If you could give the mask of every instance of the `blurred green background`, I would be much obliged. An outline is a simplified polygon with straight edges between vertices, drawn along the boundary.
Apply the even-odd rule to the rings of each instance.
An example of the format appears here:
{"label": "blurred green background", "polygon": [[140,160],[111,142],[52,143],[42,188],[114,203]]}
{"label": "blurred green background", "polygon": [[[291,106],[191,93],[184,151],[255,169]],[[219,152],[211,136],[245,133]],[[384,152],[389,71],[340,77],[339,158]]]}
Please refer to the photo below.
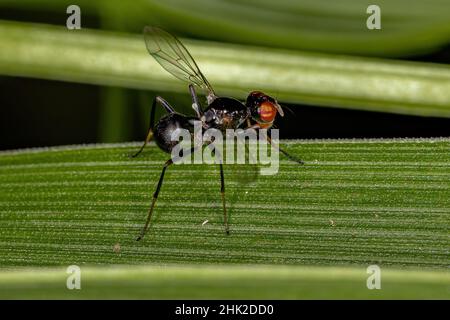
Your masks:
{"label": "blurred green background", "polygon": [[[68,15],[65,9],[73,3],[81,7],[81,30],[67,31],[67,37],[93,28],[139,36],[144,25],[157,25],[181,37],[226,44],[238,44],[257,47],[263,57],[266,50],[276,48],[292,52],[323,53],[335,56],[358,56],[432,63],[438,63],[440,69],[450,62],[450,2],[446,0],[418,1],[394,0],[376,1],[381,9],[382,30],[367,30],[367,7],[373,2],[364,0],[347,0],[332,2],[324,0],[283,1],[229,0],[168,0],[164,1],[140,0],[127,2],[118,0],[100,1],[29,0],[15,1],[2,0],[0,4],[0,20],[38,23],[55,25],[64,28]],[[146,129],[150,104],[154,95],[162,95],[180,112],[191,113],[189,94],[173,90],[126,88],[65,81],[51,81],[46,76],[27,78],[8,65],[13,72],[0,72],[0,90],[0,123],[1,149],[94,142],[112,142],[142,140]],[[282,138],[425,137],[448,136],[450,120],[446,117],[367,111],[356,101],[344,110],[331,95],[325,102],[311,103],[300,98],[280,102],[290,110],[285,118],[276,120]],[[253,87],[241,87],[237,98],[243,99]],[[278,82],[275,73],[267,82]],[[29,46],[31,60],[34,48]],[[6,42],[0,39],[0,45],[7,46]],[[354,71],[363,75],[366,71]]]}

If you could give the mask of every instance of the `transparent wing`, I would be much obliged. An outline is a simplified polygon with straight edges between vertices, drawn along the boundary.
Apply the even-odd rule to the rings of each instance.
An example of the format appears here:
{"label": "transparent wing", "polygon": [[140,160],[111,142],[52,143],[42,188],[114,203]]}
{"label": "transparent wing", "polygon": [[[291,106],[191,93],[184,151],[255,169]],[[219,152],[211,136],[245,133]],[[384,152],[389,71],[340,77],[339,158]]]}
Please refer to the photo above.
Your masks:
{"label": "transparent wing", "polygon": [[177,78],[193,84],[200,88],[206,90],[208,94],[215,95],[214,91],[209,83],[198,67],[195,61],[184,46],[176,37],[161,29],[156,27],[146,26],[143,32],[146,45],[148,51],[157,61],[163,68]]}

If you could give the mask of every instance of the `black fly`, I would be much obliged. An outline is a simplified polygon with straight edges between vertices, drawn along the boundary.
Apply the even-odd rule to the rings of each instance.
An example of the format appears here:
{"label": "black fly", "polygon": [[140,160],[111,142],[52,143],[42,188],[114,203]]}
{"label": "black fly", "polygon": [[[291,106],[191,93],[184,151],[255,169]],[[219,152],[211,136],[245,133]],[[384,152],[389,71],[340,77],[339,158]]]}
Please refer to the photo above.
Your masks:
{"label": "black fly", "polygon": [[[217,96],[209,83],[184,45],[174,36],[159,28],[146,26],[144,30],[145,43],[149,52],[163,68],[174,76],[189,83],[189,89],[192,99],[192,107],[195,111],[196,117],[191,117],[178,113],[163,97],[157,96],[153,101],[150,113],[150,124],[144,144],[133,157],[139,155],[150,140],[154,139],[159,148],[166,152],[170,153],[178,141],[171,141],[172,133],[179,128],[188,130],[193,133],[194,121],[201,121],[203,129],[215,128],[223,132],[227,129],[246,129],[250,128],[257,129],[269,129],[272,125],[277,114],[284,116],[283,110],[275,99],[259,91],[252,91],[248,96],[245,104],[234,98]],[[166,169],[172,164],[174,160],[170,159],[165,162],[154,194],[146,222],[137,240],[142,239],[149,225],[156,201],[162,185]],[[223,166],[220,161],[219,166],[220,170],[221,188],[225,232],[229,235],[229,230],[225,199],[225,190]],[[207,107],[203,110],[196,93],[194,86],[206,91]],[[161,105],[168,113],[155,123],[155,109],[157,104]],[[302,165],[302,161],[292,156],[273,144],[269,137],[267,137],[269,143],[290,159]]]}

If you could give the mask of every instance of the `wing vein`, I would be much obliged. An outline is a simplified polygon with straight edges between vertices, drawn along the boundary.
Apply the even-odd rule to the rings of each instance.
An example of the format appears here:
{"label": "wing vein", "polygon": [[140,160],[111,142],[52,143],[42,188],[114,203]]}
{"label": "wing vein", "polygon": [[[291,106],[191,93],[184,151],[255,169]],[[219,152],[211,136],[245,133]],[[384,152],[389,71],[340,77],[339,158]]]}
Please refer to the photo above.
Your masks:
{"label": "wing vein", "polygon": [[148,51],[164,69],[175,77],[193,84],[203,90],[208,95],[216,96],[215,95],[214,91],[204,75],[199,68],[192,56],[183,44],[174,36],[161,29],[148,26],[144,28],[144,37],[146,45]]}

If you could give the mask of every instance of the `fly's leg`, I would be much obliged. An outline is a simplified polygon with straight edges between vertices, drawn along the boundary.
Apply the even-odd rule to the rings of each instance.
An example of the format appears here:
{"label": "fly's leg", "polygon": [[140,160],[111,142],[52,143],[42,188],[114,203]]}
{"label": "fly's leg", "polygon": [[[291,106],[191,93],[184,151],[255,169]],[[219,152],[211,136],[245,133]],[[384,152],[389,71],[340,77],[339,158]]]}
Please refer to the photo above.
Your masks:
{"label": "fly's leg", "polygon": [[271,146],[279,151],[285,156],[292,161],[297,163],[301,165],[303,165],[304,164],[303,160],[300,159],[292,155],[291,155],[284,150],[279,147],[279,146],[274,144],[269,136],[266,136],[267,140],[271,145]]}
{"label": "fly's leg", "polygon": [[196,114],[199,119],[203,116],[203,112],[194,87],[191,83],[189,86],[189,90],[192,98],[192,107],[194,110]]}
{"label": "fly's leg", "polygon": [[[280,152],[290,160],[299,164],[302,165],[304,164],[303,160],[300,159],[292,155],[291,155],[287,152],[279,147],[279,145],[274,144],[270,137],[267,135],[266,134],[266,138],[269,143],[273,148],[278,150]],[[257,124],[251,125],[250,121],[248,119],[247,123],[248,127],[247,129],[261,129],[261,127]]]}
{"label": "fly's leg", "polygon": [[221,163],[219,164],[220,168],[221,188],[221,195],[223,208],[224,220],[224,225],[226,234],[229,235],[230,231],[229,230],[228,218],[227,214],[225,196],[225,186],[224,179],[223,164]]}
{"label": "fly's leg", "polygon": [[[216,152],[217,152],[219,159],[220,176],[221,184],[221,191],[220,189],[221,194],[223,211],[224,219],[224,224],[225,232],[228,236],[230,234],[228,220],[227,212],[226,208],[225,191],[224,175],[223,168],[223,160],[221,155],[215,148],[211,150],[215,158],[216,156]],[[211,144],[207,144],[209,148],[212,148]]]}
{"label": "fly's leg", "polygon": [[146,222],[140,234],[136,240],[137,241],[141,240],[144,236],[146,232],[150,222],[155,205],[162,185],[164,177],[165,172],[168,166],[172,165],[173,164],[172,159],[168,159],[165,163],[161,173],[159,181],[155,192],[154,192],[152,201],[148,214]]}
{"label": "fly's leg", "polygon": [[149,128],[144,142],[140,149],[134,154],[133,154],[129,156],[133,158],[139,155],[143,150],[149,141],[152,139],[153,135],[153,131],[155,119],[155,115],[156,105],[158,103],[169,113],[174,113],[175,111],[173,108],[166,100],[159,96],[158,96],[154,98],[151,109],[150,114],[150,119]]}
{"label": "fly's leg", "polygon": [[[168,167],[173,164],[173,161],[174,160],[170,159],[166,161],[164,165],[158,182],[157,187],[153,195],[152,201],[148,214],[146,222],[140,234],[136,240],[137,241],[141,240],[144,236],[146,233],[149,226],[154,209],[159,193],[163,183],[165,172]],[[194,147],[190,149],[190,153],[191,153],[195,152],[196,148],[197,147]]]}

